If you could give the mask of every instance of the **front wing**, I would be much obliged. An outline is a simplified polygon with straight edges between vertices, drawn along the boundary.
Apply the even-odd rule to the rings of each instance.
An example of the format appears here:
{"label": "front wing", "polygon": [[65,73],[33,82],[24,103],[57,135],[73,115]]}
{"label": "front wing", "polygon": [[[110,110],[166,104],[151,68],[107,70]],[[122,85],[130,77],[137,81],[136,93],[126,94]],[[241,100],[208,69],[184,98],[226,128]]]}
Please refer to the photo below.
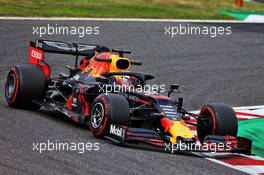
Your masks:
{"label": "front wing", "polygon": [[151,129],[130,127],[113,124],[109,124],[105,138],[119,145],[128,145],[132,143],[137,143],[135,144],[144,143],[161,148],[163,151],[172,153],[191,152],[203,152],[207,153],[214,152],[222,152],[241,153],[249,155],[251,154],[252,141],[245,138],[239,137],[217,136],[213,135],[207,136],[206,142],[202,144],[198,141],[194,142],[187,142],[189,143],[183,142],[171,143],[164,141],[166,140],[155,131]]}

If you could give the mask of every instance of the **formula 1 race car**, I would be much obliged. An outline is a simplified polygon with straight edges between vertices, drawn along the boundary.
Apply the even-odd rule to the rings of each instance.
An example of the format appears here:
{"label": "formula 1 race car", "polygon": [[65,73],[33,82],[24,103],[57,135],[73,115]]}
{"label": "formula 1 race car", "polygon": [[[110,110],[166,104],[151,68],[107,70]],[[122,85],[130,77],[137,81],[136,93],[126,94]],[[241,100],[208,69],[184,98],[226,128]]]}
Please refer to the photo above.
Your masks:
{"label": "formula 1 race car", "polygon": [[[105,46],[76,43],[68,44],[70,43],[46,40],[37,40],[34,42],[30,42],[30,65],[17,65],[11,68],[8,74],[5,89],[6,100],[11,107],[36,110],[42,107],[52,110],[58,111],[64,114],[74,121],[86,125],[88,125],[95,137],[106,138],[118,144],[134,143],[138,143],[142,142],[161,147],[163,147],[167,144],[176,144],[180,142],[197,144],[197,140],[202,144],[212,145],[214,143],[225,145],[217,151],[245,152],[250,153],[251,145],[251,141],[238,137],[237,136],[238,125],[236,115],[232,108],[224,104],[208,104],[203,106],[199,114],[190,113],[183,109],[183,99],[179,97],[176,101],[170,97],[171,93],[177,93],[179,90],[179,85],[173,83],[168,89],[159,87],[153,90],[145,82],[154,78],[154,76],[144,73],[128,71],[132,65],[141,65],[142,63],[137,61],[133,61],[125,57],[124,54],[129,54],[130,51],[119,49],[110,49]],[[51,76],[51,69],[44,56],[45,52],[50,53],[68,54],[76,56],[74,67],[69,67],[69,74],[61,73],[56,76]],[[187,124],[196,126],[198,138],[194,136]],[[78,56],[85,56],[79,63]],[[190,122],[190,118],[194,118],[197,122]]]}

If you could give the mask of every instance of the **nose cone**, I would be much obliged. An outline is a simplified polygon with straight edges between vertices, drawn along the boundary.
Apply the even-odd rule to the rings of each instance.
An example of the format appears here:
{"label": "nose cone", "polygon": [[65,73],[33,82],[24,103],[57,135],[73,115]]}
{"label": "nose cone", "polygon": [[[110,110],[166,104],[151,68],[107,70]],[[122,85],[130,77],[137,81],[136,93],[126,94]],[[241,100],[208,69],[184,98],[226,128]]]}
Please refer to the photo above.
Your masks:
{"label": "nose cone", "polygon": [[194,138],[194,136],[189,128],[185,125],[184,121],[177,121],[171,120],[167,118],[162,118],[161,121],[161,123],[165,130],[165,132],[169,132],[171,135],[170,141],[173,143],[176,143],[178,137],[185,138]]}

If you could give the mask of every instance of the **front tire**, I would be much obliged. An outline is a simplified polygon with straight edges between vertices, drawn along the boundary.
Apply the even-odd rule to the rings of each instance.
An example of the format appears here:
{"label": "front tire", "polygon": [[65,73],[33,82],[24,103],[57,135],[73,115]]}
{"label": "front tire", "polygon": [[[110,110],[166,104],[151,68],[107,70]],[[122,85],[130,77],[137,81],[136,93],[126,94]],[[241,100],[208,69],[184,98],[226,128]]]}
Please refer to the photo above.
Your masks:
{"label": "front tire", "polygon": [[45,85],[46,80],[44,74],[40,69],[33,65],[19,65],[13,67],[8,74],[7,79],[5,86],[5,94],[6,100],[9,106],[16,108],[29,109],[33,110],[37,110],[41,107],[33,102],[33,100],[36,100],[41,99],[44,97]]}
{"label": "front tire", "polygon": [[129,111],[129,106],[128,102],[126,98],[120,95],[114,94],[100,94],[94,101],[92,105],[90,117],[90,123],[89,121],[90,128],[95,137],[104,137],[105,134],[111,122],[112,125],[113,124],[127,126],[129,123],[130,116]]}
{"label": "front tire", "polygon": [[225,135],[237,137],[238,125],[237,118],[235,112],[232,107],[228,106],[229,105],[221,104],[214,103],[212,104],[208,104],[202,107],[200,113],[200,115],[197,121],[197,131],[198,137],[201,143],[203,142],[206,135],[216,135],[225,136],[227,136]]}

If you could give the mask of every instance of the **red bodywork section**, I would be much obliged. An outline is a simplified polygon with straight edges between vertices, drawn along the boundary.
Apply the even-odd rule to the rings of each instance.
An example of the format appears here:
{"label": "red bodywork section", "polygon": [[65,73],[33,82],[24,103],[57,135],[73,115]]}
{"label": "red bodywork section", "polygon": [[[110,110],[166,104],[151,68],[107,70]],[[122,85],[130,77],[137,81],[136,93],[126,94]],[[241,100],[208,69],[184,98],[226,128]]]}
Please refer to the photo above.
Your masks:
{"label": "red bodywork section", "polygon": [[173,121],[167,118],[163,118],[161,119],[161,123],[162,127],[165,129],[165,132],[169,131],[172,126],[174,125]]}
{"label": "red bodywork section", "polygon": [[31,46],[29,48],[29,58],[30,64],[33,64],[40,68],[43,72],[46,78],[49,78],[51,74],[51,70],[49,65],[48,64],[44,62],[44,52],[41,50]]}
{"label": "red bodywork section", "polygon": [[[101,75],[106,72],[109,72],[110,70],[110,63],[108,62],[99,62],[94,59],[90,59],[90,61],[88,65],[87,64],[88,61],[85,58],[82,62],[82,63],[79,67],[81,71],[85,72],[92,71],[88,74],[91,75]],[[106,59],[110,59],[110,58],[112,54],[113,53],[101,53],[103,54],[99,54],[95,56]]]}

